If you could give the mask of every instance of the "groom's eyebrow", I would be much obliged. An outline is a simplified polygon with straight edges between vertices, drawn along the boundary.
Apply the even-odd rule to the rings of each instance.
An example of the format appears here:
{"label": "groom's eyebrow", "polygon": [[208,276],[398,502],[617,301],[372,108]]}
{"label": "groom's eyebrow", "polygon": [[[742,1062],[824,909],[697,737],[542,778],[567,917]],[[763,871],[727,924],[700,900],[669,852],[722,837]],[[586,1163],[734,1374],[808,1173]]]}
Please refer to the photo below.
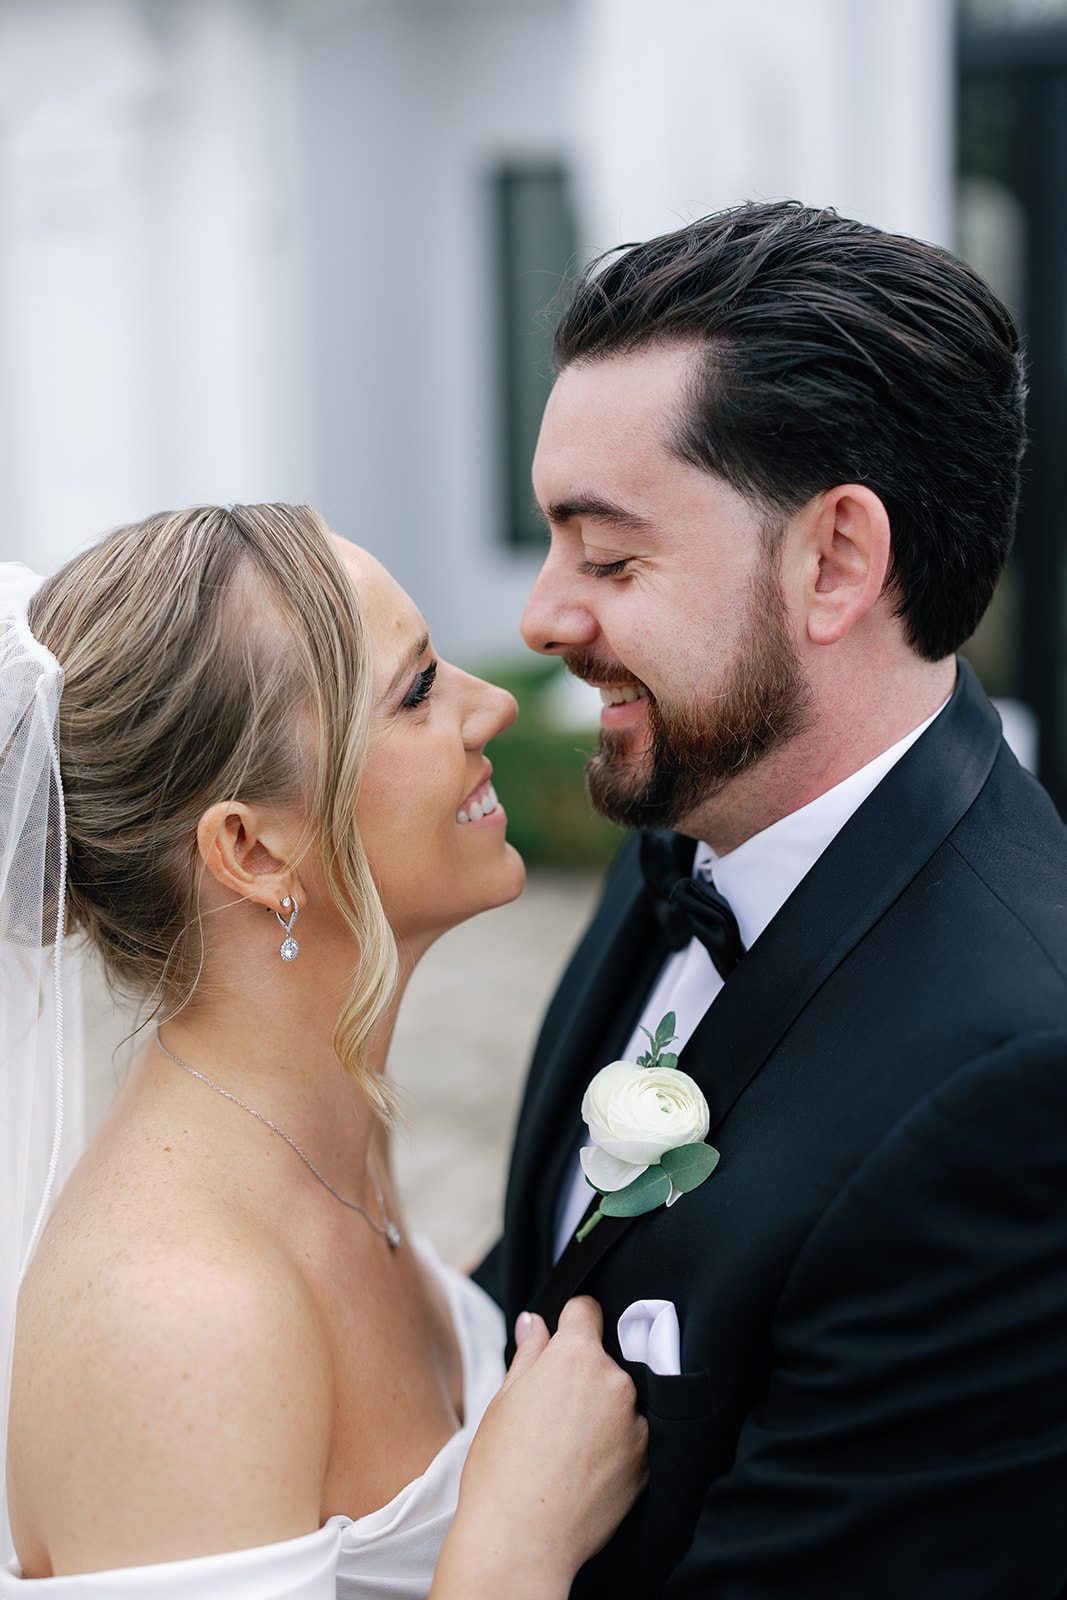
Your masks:
{"label": "groom's eyebrow", "polygon": [[580,495],[551,503],[544,509],[547,522],[554,525],[562,525],[576,518],[607,524],[631,532],[645,531],[652,525],[649,519],[596,495]]}
{"label": "groom's eyebrow", "polygon": [[403,658],[392,678],[383,698],[387,700],[391,699],[394,693],[398,691],[404,679],[412,670],[429,647],[430,637],[428,631],[422,634]]}

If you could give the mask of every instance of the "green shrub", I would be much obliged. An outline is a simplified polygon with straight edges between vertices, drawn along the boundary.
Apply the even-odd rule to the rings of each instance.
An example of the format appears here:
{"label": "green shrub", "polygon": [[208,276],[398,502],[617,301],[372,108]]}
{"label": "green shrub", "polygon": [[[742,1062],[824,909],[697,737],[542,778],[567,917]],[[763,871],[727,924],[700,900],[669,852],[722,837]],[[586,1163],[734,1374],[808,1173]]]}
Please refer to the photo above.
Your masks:
{"label": "green shrub", "polygon": [[508,689],[519,702],[519,715],[514,726],[487,748],[494,768],[494,785],[508,815],[508,837],[529,865],[601,869],[616,855],[623,838],[622,831],[593,812],[584,788],[583,771],[586,759],[596,742],[596,731],[562,732],[552,727],[544,714],[545,692],[562,670],[557,661],[498,662],[479,669],[480,675]]}

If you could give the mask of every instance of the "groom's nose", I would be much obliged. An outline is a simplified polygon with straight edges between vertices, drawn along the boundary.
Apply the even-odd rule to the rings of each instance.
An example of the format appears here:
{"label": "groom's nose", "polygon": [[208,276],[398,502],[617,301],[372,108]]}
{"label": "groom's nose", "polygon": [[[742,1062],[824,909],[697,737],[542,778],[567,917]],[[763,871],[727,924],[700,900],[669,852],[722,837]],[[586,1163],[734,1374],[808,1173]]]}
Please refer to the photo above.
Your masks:
{"label": "groom's nose", "polygon": [[599,631],[599,625],[591,604],[592,596],[585,593],[585,585],[596,582],[575,571],[573,560],[554,539],[526,605],[521,624],[522,635],[528,646],[535,651],[552,654],[592,645]]}

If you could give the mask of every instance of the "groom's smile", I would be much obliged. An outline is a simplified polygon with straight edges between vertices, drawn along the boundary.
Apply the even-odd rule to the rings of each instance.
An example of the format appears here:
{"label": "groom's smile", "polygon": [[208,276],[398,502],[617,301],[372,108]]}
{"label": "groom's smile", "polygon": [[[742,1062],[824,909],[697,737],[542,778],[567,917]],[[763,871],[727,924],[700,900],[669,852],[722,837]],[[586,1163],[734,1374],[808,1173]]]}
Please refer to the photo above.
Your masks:
{"label": "groom's smile", "polygon": [[694,351],[677,345],[578,363],[562,371],[546,406],[533,472],[535,492],[551,532],[550,550],[526,608],[522,631],[531,648],[562,657],[571,672],[601,690],[601,741],[586,770],[590,796],[599,810],[629,827],[668,824],[707,838],[708,817],[696,814],[734,778],[804,726],[807,691],[781,589],[768,516],[724,481],[682,460],[674,447]]}
{"label": "groom's smile", "polygon": [[602,703],[600,726],[610,731],[633,730],[644,726],[650,692],[646,685],[638,681],[616,663],[607,663],[590,654],[563,650],[562,658],[569,673],[599,691]]}

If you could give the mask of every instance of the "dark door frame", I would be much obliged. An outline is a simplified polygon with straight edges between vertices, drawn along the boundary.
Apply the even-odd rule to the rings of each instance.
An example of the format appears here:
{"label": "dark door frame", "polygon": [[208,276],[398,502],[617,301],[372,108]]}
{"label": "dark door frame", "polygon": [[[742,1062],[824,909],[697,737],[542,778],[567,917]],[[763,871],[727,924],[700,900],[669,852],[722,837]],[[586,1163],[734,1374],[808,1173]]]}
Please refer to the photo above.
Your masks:
{"label": "dark door frame", "polygon": [[1067,810],[1067,26],[980,33],[960,32],[958,60],[962,85],[973,79],[1009,79],[1018,93],[1019,121],[1011,155],[1011,180],[1026,210],[1025,313],[1029,383],[1029,443],[1024,463],[1024,485],[1015,552],[1020,591],[1018,695],[1036,711],[1040,730],[1040,775],[1062,812]]}

